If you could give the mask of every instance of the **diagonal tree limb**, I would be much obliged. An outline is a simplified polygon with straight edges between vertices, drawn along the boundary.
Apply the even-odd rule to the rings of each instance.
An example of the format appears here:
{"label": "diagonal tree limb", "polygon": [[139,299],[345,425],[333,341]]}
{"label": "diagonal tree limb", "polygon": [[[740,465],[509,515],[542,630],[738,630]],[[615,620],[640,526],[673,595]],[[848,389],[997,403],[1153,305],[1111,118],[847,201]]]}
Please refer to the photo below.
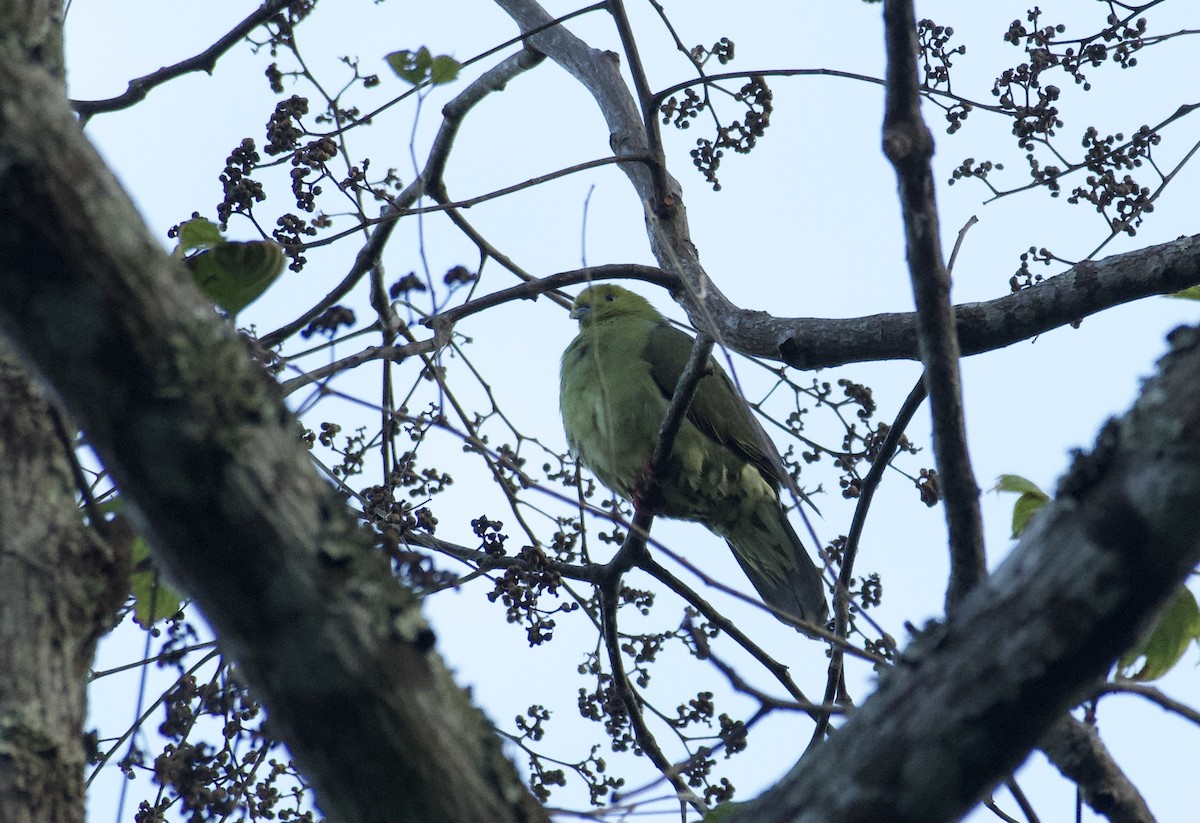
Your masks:
{"label": "diagonal tree limb", "polygon": [[1084,800],[1095,812],[1104,816],[1112,823],[1154,823],[1155,819],[1141,794],[1114,760],[1094,728],[1067,715],[1053,726],[1040,743],[1040,749],[1050,761],[1065,777],[1078,785]]}
{"label": "diagonal tree limb", "polygon": [[130,512],[168,570],[195,598],[315,787],[322,807],[338,823],[446,820],[545,821],[547,817],[501,752],[492,727],[449,677],[412,593],[402,588],[341,499],[315,473],[275,383],[255,366],[231,331],[217,319],[181,267],[169,260],[147,231],[131,202],[82,133],[59,75],[40,64],[40,49],[13,50],[10,43],[56,30],[50,4],[0,0],[0,28],[9,36],[0,52],[0,294],[0,329],[68,404],[130,504]]}
{"label": "diagonal tree limb", "polygon": [[807,821],[947,821],[957,819],[1016,767],[1027,754],[1139,635],[1200,558],[1200,523],[1193,514],[1200,508],[1200,331],[1183,328],[1174,333],[1158,374],[1146,383],[1134,409],[1102,430],[1093,453],[1078,458],[1055,499],[1032,521],[1015,550],[993,575],[973,589],[946,622],[924,632],[882,678],[879,689],[831,740],[804,758],[780,784],[729,820],[761,819]]}
{"label": "diagonal tree limb", "polygon": [[[712,282],[700,263],[697,251],[692,242],[680,185],[665,169],[657,190],[654,173],[643,162],[628,162],[621,165],[645,209],[648,234],[652,251],[661,267],[680,279],[681,289],[674,297],[682,301],[696,327],[710,333],[723,346],[728,329],[725,319],[737,310]],[[528,42],[572,75],[591,94],[608,126],[613,154],[620,158],[641,158],[651,153],[651,146],[639,106],[626,84],[616,55],[593,48],[562,26],[557,26],[528,37]],[[536,0],[496,0],[497,4],[527,32],[539,29],[554,20]],[[665,195],[656,193],[665,186]]]}
{"label": "diagonal tree limb", "polygon": [[627,674],[621,654],[617,624],[617,613],[621,580],[626,572],[648,559],[646,544],[661,494],[661,480],[668,468],[675,441],[700,382],[706,373],[714,342],[711,337],[700,333],[695,340],[684,369],[677,382],[642,477],[637,484],[634,519],[619,550],[604,568],[604,577],[599,587],[604,644],[612,671],[614,687],[622,702],[631,728],[639,745],[651,761],[673,786],[681,801],[703,815],[708,810],[704,801],[693,792],[665,755],[645,720],[640,700]]}
{"label": "diagonal tree limb", "polygon": [[[887,468],[898,451],[908,425],[926,397],[923,375],[907,396],[871,462],[871,467],[863,479],[849,529],[847,534],[834,595],[834,634],[840,638],[847,637],[850,615],[849,592],[853,582],[853,574],[861,536],[871,504]],[[828,705],[843,699],[844,685],[844,651],[835,645],[830,651],[831,664],[828,670],[823,704]],[[813,747],[824,740],[829,728],[830,715],[824,712],[817,720],[807,748]]]}

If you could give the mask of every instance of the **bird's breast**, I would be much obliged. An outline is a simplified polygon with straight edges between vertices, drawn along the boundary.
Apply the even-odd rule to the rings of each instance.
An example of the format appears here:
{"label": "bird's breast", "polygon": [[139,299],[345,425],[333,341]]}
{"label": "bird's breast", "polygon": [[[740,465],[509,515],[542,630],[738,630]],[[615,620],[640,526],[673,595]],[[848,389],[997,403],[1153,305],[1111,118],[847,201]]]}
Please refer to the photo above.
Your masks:
{"label": "bird's breast", "polygon": [[564,354],[560,398],[566,434],[574,454],[607,486],[628,499],[632,498],[640,473],[646,464],[667,406],[650,375],[648,364],[619,343],[606,347],[603,341],[591,341],[578,338]]}

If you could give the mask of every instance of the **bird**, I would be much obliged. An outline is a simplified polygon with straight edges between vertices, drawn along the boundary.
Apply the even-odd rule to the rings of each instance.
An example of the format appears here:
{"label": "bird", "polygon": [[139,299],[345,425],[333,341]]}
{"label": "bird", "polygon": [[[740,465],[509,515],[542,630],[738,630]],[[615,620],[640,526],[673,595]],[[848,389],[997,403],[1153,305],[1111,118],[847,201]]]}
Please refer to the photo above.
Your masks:
{"label": "bird", "polygon": [[[828,621],[828,608],[822,575],[789,522],[779,489],[789,483],[778,451],[724,370],[711,357],[679,430],[651,514],[700,523],[725,540],[762,601],[787,615],[818,625]],[[639,484],[645,480],[660,427],[694,344],[693,337],[671,325],[644,297],[617,285],[603,284],[588,287],[574,299],[570,316],[579,322],[579,332],[561,356],[560,405],[570,452],[608,488],[638,507]]]}

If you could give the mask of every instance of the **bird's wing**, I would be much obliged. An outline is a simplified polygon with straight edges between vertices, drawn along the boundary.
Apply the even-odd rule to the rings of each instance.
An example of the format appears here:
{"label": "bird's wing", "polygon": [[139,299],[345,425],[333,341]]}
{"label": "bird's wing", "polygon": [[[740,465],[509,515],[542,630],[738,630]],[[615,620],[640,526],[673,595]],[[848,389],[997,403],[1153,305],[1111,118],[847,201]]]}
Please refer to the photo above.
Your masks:
{"label": "bird's wing", "polygon": [[[702,378],[687,413],[688,419],[702,432],[716,442],[732,450],[742,458],[756,467],[768,482],[777,488],[786,481],[781,458],[776,448],[727,375],[715,360],[710,360],[711,372]],[[668,402],[687,363],[694,341],[689,335],[664,322],[656,324],[648,337],[643,355],[650,365],[651,376]]]}

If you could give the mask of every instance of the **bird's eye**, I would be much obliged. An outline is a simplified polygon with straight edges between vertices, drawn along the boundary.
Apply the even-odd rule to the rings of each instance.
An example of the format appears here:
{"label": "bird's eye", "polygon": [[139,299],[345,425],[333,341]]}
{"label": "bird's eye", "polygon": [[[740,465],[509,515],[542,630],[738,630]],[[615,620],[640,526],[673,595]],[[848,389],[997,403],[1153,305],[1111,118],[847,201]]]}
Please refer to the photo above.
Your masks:
{"label": "bird's eye", "polygon": [[614,302],[616,298],[615,295],[610,293],[605,296],[605,300],[608,302]]}

